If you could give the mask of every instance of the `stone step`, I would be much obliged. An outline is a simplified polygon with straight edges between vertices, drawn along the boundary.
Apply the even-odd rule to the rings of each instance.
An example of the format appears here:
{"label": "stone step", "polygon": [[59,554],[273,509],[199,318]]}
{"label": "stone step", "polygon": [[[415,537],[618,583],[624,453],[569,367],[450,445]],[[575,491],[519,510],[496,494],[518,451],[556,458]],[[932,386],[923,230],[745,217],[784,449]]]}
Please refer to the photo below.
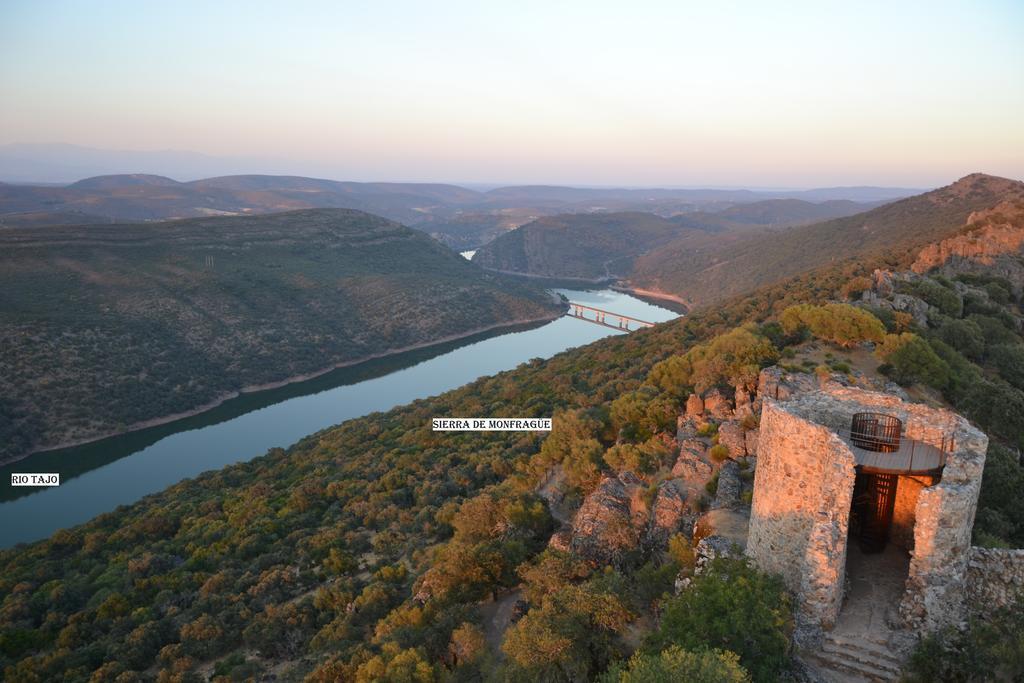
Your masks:
{"label": "stone step", "polygon": [[815,683],[875,683],[872,679],[858,673],[854,673],[837,667],[831,663],[821,659],[814,655],[803,654],[801,658],[806,670],[810,675],[809,679]]}
{"label": "stone step", "polygon": [[854,653],[838,650],[822,650],[815,654],[821,661],[830,667],[842,671],[856,674],[873,681],[887,682],[897,680],[899,676],[899,669],[882,662],[869,660],[861,657]]}
{"label": "stone step", "polygon": [[853,648],[825,641],[822,646],[822,652],[828,655],[854,662],[863,663],[880,670],[887,671],[897,676],[901,670],[900,662],[889,656],[879,656],[867,650]]}
{"label": "stone step", "polygon": [[904,662],[888,646],[877,641],[862,638],[830,634],[826,634],[823,646],[834,646],[838,648],[845,648],[853,651],[862,652],[889,663],[896,668],[900,668]]}

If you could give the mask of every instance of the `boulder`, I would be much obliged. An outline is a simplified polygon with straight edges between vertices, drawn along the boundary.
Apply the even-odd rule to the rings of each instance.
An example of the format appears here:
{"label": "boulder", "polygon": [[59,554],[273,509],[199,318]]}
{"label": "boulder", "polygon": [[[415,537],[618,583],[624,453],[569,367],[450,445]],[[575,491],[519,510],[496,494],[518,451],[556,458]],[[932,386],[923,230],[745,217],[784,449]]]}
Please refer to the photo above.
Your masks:
{"label": "boulder", "polygon": [[873,271],[872,280],[872,290],[882,297],[889,297],[894,291],[894,282],[892,272],[885,270],[877,269]]}
{"label": "boulder", "polygon": [[772,366],[762,370],[759,376],[758,387],[758,401],[762,401],[764,396],[781,401],[788,400],[799,394],[816,390],[818,386],[817,379],[811,375],[800,373],[787,373],[777,366]]}
{"label": "boulder", "polygon": [[905,312],[911,315],[917,324],[923,326],[927,326],[928,320],[929,305],[921,299],[907,294],[893,294],[891,298],[892,306],[893,310]]}
{"label": "boulder", "polygon": [[701,441],[688,440],[683,442],[677,460],[672,469],[672,476],[684,479],[689,482],[696,483],[701,486],[710,479],[713,473],[713,466],[706,456],[706,447]]}
{"label": "boulder", "polygon": [[697,424],[693,419],[687,418],[681,415],[677,421],[677,429],[676,438],[677,442],[681,443],[686,440],[696,438],[697,434]]}
{"label": "boulder", "polygon": [[663,481],[659,486],[653,506],[653,510],[646,536],[646,542],[649,548],[656,549],[662,549],[666,547],[669,538],[675,533],[688,526],[692,526],[694,520],[686,504],[686,497],[674,481]]}
{"label": "boulder", "polygon": [[732,460],[727,460],[722,465],[719,471],[718,488],[711,506],[713,509],[738,507],[740,503],[740,493],[742,486],[742,482],[740,478],[738,464]]}
{"label": "boulder", "polygon": [[713,560],[717,558],[742,558],[743,550],[730,539],[722,536],[713,535],[701,539],[696,548],[696,559],[695,574],[699,575],[706,571]]}
{"label": "boulder", "polygon": [[729,451],[729,456],[733,458],[742,457],[746,455],[746,444],[744,430],[737,422],[724,422],[719,426],[718,433],[718,443],[727,447]]}
{"label": "boulder", "polygon": [[697,418],[703,415],[704,409],[704,402],[701,397],[694,393],[691,393],[686,402],[686,416],[690,418]]}
{"label": "boulder", "polygon": [[569,552],[572,538],[572,528],[569,526],[564,526],[554,533],[549,540],[548,547],[563,552]]}
{"label": "boulder", "polygon": [[640,480],[631,473],[625,472],[616,477],[608,476],[603,477],[595,490],[585,498],[573,521],[570,540],[567,548],[595,566],[620,565],[628,553],[639,548],[640,537],[634,521],[634,513],[638,513],[634,500],[638,497],[636,489],[640,487]]}
{"label": "boulder", "polygon": [[725,420],[731,418],[733,410],[728,399],[719,389],[715,388],[706,393],[704,397],[704,410],[712,417],[719,420]]}
{"label": "boulder", "polygon": [[746,548],[749,524],[749,508],[728,509],[722,508],[712,510],[700,516],[694,525],[693,540],[695,546],[704,538],[714,536],[726,538],[733,544],[741,548]]}

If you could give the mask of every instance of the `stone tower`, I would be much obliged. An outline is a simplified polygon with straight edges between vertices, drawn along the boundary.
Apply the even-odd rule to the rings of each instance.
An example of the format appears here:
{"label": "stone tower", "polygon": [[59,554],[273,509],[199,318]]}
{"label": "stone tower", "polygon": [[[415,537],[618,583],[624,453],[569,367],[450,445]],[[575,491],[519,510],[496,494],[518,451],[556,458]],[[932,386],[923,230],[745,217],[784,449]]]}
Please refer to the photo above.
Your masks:
{"label": "stone tower", "polygon": [[[830,384],[823,388],[777,399],[769,393],[763,400],[747,553],[761,569],[780,575],[795,598],[798,644],[814,647],[836,623],[843,605],[848,548],[851,531],[851,510],[858,530],[861,526],[857,505],[873,505],[871,482],[888,482],[885,539],[910,554],[897,614],[902,626],[928,631],[965,619],[965,585],[971,553],[971,535],[988,441],[985,435],[956,413],[905,401],[897,396]],[[883,414],[903,421],[900,445],[882,453],[868,448],[850,431],[852,417],[859,413]]]}

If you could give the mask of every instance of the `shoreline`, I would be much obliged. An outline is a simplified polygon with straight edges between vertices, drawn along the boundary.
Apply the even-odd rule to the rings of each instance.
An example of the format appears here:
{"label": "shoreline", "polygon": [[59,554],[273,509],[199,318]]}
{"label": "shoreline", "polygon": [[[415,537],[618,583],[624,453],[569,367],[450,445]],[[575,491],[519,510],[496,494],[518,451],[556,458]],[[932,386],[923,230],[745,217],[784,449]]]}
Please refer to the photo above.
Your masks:
{"label": "shoreline", "polygon": [[88,438],[66,441],[55,445],[39,448],[25,454],[10,458],[0,460],[0,466],[6,466],[21,461],[38,454],[80,446],[170,423],[198,415],[212,410],[233,399],[243,395],[276,389],[281,387],[314,379],[335,370],[379,359],[454,341],[503,328],[556,320],[564,315],[564,310],[555,315],[500,322],[428,341],[388,350],[351,360],[342,361],[313,372],[292,376],[281,380],[255,385],[247,385],[241,388],[221,395],[212,401],[190,410],[154,418],[135,423],[122,430],[108,432]]}
{"label": "shoreline", "polygon": [[688,311],[692,307],[692,303],[678,296],[657,290],[652,290],[621,285],[611,285],[610,289],[624,293],[637,295],[674,302],[686,307]]}

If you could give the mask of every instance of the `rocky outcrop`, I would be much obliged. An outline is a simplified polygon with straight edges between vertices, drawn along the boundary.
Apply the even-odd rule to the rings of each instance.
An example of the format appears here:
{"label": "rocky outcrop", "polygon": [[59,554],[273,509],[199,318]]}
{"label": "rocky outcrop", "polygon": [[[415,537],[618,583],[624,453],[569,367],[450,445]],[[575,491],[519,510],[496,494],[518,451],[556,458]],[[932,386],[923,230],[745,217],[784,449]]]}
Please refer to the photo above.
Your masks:
{"label": "rocky outcrop", "polygon": [[718,487],[712,505],[712,509],[737,507],[740,503],[740,493],[742,484],[739,473],[739,466],[734,460],[727,460],[722,465],[719,471]]}
{"label": "rocky outcrop", "polygon": [[[548,544],[552,547],[573,552],[596,566],[621,564],[627,554],[639,548],[643,527],[638,529],[637,519],[641,517],[637,502],[641,497],[641,482],[633,473],[625,472],[615,477],[609,476],[603,477],[595,490],[587,496],[573,520],[570,531],[557,533]],[[642,515],[642,524],[646,525],[647,513]]]}
{"label": "rocky outcrop", "polygon": [[733,458],[739,458],[747,455],[746,448],[746,439],[744,430],[737,422],[724,422],[719,426],[718,433],[718,443],[728,448],[729,456]]}
{"label": "rocky outcrop", "polygon": [[728,398],[719,389],[715,388],[706,393],[703,400],[705,411],[713,418],[720,420],[726,420],[732,418],[733,410]]}
{"label": "rocky outcrop", "polygon": [[698,418],[702,416],[704,411],[704,401],[699,395],[692,393],[688,398],[686,404],[686,416],[690,418]]}
{"label": "rocky outcrop", "polygon": [[817,389],[817,381],[809,375],[797,373],[788,373],[778,366],[772,366],[762,370],[759,376],[757,394],[757,401],[762,402],[767,397],[781,401],[787,400],[801,394]]}
{"label": "rocky outcrop", "polygon": [[654,548],[665,547],[670,537],[681,530],[692,528],[694,517],[693,513],[688,508],[685,495],[673,481],[664,481],[659,486],[654,503],[646,539],[647,547]]}
{"label": "rocky outcrop", "polygon": [[973,213],[966,223],[972,230],[925,247],[910,268],[917,273],[924,273],[937,268],[957,272],[977,271],[979,266],[990,272],[994,271],[1014,283],[1017,295],[1024,281],[1024,268],[1019,259],[1024,253],[1024,202],[1002,202],[991,209]]}

